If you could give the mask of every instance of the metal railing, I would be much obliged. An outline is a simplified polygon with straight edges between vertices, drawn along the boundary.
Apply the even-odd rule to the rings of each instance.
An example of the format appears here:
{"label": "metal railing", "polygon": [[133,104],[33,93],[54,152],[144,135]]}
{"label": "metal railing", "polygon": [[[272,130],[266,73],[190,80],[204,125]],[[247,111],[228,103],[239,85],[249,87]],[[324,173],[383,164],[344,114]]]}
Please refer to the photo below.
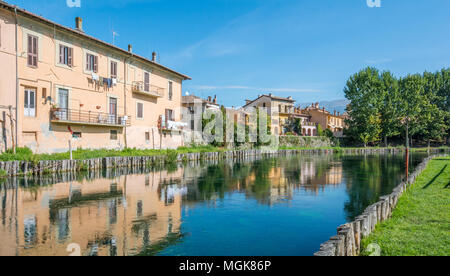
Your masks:
{"label": "metal railing", "polygon": [[136,81],[132,83],[132,88],[134,93],[135,92],[145,94],[152,96],[160,97],[164,97],[165,93],[165,89],[154,85],[148,84],[143,83],[145,82],[140,81]]}
{"label": "metal railing", "polygon": [[119,126],[130,126],[131,124],[130,116],[123,116],[105,113],[77,110],[57,108],[51,108],[51,122],[71,123],[84,124],[96,125]]}

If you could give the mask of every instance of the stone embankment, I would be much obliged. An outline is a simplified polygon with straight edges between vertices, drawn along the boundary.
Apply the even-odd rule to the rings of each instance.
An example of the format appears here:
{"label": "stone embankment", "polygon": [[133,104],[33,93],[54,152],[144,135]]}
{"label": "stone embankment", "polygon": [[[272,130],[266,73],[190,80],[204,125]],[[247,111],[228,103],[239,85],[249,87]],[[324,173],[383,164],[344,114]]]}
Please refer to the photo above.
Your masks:
{"label": "stone embankment", "polygon": [[4,176],[40,175],[67,172],[90,171],[95,171],[110,168],[141,168],[150,167],[156,165],[178,162],[206,160],[239,159],[255,156],[269,157],[301,155],[332,154],[339,152],[346,154],[367,154],[390,153],[399,153],[401,150],[393,148],[389,149],[378,148],[368,149],[343,149],[339,150],[327,149],[312,149],[290,150],[241,150],[221,152],[179,154],[175,160],[168,160],[171,158],[165,155],[158,156],[122,157],[113,157],[97,158],[85,160],[60,160],[40,161],[35,163],[24,161],[16,161],[0,162],[0,171]]}
{"label": "stone embankment", "polygon": [[406,190],[414,183],[416,179],[426,167],[429,161],[437,157],[447,156],[447,154],[431,156],[425,159],[408,178],[397,186],[390,195],[380,197],[380,201],[368,207],[361,216],[358,216],[354,221],[338,227],[336,236],[331,237],[330,240],[324,243],[320,247],[320,251],[314,254],[316,256],[359,256],[362,250],[361,247],[361,240],[369,236],[374,231],[377,224],[390,218],[397,204],[399,199]]}

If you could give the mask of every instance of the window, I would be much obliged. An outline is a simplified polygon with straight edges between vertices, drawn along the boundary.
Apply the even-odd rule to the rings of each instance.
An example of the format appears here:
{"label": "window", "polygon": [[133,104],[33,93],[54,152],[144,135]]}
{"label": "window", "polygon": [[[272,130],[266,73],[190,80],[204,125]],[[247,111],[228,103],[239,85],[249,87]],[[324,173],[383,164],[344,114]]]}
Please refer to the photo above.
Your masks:
{"label": "window", "polygon": [[63,45],[60,45],[59,48],[59,64],[65,65],[69,67],[72,67],[73,65],[73,48],[68,47]]}
{"label": "window", "polygon": [[137,105],[137,112],[136,116],[138,119],[142,119],[144,118],[143,109],[144,105],[143,107],[143,103],[138,102]]}
{"label": "window", "polygon": [[117,140],[118,138],[118,134],[117,130],[110,130],[110,140]]}
{"label": "window", "polygon": [[111,61],[110,68],[111,72],[110,70],[110,77],[113,78],[117,78],[117,62],[113,61]]}
{"label": "window", "polygon": [[38,37],[30,35],[28,35],[28,55],[27,62],[28,66],[35,67],[39,66],[38,65]]}
{"label": "window", "polygon": [[73,132],[73,133],[72,137],[76,139],[81,138],[82,138],[82,133],[80,132]]}
{"label": "window", "polygon": [[175,121],[174,111],[169,109],[166,109],[165,113],[166,119],[166,120],[171,121]]}
{"label": "window", "polygon": [[98,71],[98,57],[91,54],[86,54],[86,69],[87,71],[91,71],[97,73]]}
{"label": "window", "polygon": [[145,72],[144,75],[144,91],[149,92],[150,90],[150,74],[147,72]]}
{"label": "window", "polygon": [[146,142],[150,141],[150,132],[145,132],[145,138]]}
{"label": "window", "polygon": [[169,81],[168,86],[168,93],[169,91],[168,95],[170,101],[171,100],[173,99],[173,82]]}
{"label": "window", "polygon": [[47,89],[46,88],[42,88],[42,98],[45,99],[47,98]]}
{"label": "window", "polygon": [[27,89],[25,90],[24,99],[24,115],[28,117],[35,117],[36,113],[36,91],[32,89]]}

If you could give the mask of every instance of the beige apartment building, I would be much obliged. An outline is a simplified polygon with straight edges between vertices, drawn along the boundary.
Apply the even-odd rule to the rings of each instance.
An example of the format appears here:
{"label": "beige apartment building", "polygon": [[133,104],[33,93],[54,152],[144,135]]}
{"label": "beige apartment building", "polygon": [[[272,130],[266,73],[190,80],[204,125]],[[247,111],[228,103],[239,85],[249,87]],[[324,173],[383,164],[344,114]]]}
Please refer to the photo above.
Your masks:
{"label": "beige apartment building", "polygon": [[[74,148],[98,148],[119,149],[130,147],[150,149],[175,148],[183,145],[182,131],[169,131],[168,126],[181,120],[182,82],[191,78],[156,62],[156,54],[150,59],[134,54],[131,45],[127,51],[97,39],[84,33],[82,18],[77,18],[75,28],[68,28],[4,2],[0,2],[0,72],[0,121],[2,127],[0,143],[1,151],[10,146],[15,141],[19,147],[28,147],[38,153],[66,152],[70,139]],[[15,126],[10,126],[11,120]]]}
{"label": "beige apartment building", "polygon": [[253,100],[246,100],[246,105],[245,103],[244,109],[248,111],[252,108],[263,108],[267,109],[267,113],[271,118],[271,133],[275,135],[283,135],[284,131],[283,127],[287,120],[291,117],[294,112],[295,107],[294,106],[295,101],[290,97],[285,98],[281,97],[277,97],[271,94],[266,95],[260,95],[257,99]]}

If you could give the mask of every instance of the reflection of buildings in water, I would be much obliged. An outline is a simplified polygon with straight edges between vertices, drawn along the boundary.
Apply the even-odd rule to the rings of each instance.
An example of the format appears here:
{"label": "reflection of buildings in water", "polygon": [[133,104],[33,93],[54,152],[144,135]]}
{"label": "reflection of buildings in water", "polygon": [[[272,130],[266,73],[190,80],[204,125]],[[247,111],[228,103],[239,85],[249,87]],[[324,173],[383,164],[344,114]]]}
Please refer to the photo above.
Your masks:
{"label": "reflection of buildings in water", "polygon": [[79,244],[83,254],[100,255],[119,255],[138,254],[143,250],[163,240],[171,233],[176,234],[180,231],[181,209],[181,196],[184,191],[169,185],[160,185],[163,179],[181,179],[183,174],[182,169],[174,173],[160,172],[154,172],[143,175],[133,175],[123,176],[113,179],[97,179],[93,181],[84,181],[80,183],[61,183],[46,187],[41,187],[37,190],[21,188],[17,189],[1,189],[2,206],[1,213],[0,238],[1,242],[0,255],[68,255],[67,246],[71,243]]}
{"label": "reflection of buildings in water", "polygon": [[313,192],[317,194],[322,191],[328,186],[336,186],[342,184],[343,172],[343,167],[341,162],[334,162],[328,161],[324,163],[320,162],[305,162],[301,164],[300,188],[304,189],[305,191],[309,191]]}

